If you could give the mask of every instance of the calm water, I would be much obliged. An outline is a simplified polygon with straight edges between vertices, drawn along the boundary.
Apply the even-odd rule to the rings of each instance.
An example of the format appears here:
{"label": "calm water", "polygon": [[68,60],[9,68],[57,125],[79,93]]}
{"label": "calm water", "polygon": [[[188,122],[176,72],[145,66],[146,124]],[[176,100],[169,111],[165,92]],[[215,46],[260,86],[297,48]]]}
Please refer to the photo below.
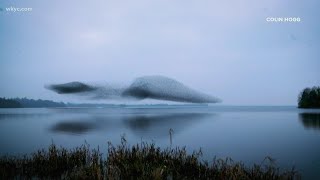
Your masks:
{"label": "calm water", "polygon": [[27,153],[49,146],[52,142],[67,147],[74,147],[82,144],[86,141],[92,147],[100,146],[101,150],[106,151],[108,140],[115,144],[120,143],[120,137],[124,134],[130,144],[143,141],[153,142],[162,147],[170,147],[169,129],[173,128],[173,146],[186,146],[189,151],[195,150],[202,148],[205,159],[210,160],[215,156],[221,158],[230,157],[237,161],[242,161],[247,164],[260,163],[267,155],[276,159],[276,163],[283,168],[289,168],[294,165],[303,175],[304,179],[320,179],[320,110],[301,110],[294,107],[245,107],[223,106],[204,107],[154,106],[138,106],[140,107],[96,108],[88,109],[84,108],[72,109],[65,108],[41,109],[0,109],[0,154],[16,154]]}

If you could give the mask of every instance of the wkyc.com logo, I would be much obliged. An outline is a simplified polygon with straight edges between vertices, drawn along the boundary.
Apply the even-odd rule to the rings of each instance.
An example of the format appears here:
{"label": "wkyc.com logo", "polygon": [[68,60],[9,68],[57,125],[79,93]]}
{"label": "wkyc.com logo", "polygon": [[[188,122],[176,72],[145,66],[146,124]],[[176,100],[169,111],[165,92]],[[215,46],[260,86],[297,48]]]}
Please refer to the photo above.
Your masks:
{"label": "wkyc.com logo", "polygon": [[4,8],[0,7],[0,12],[10,12],[14,13],[19,12],[31,12],[32,10],[32,8],[28,7],[16,7],[10,6],[12,7],[6,7]]}

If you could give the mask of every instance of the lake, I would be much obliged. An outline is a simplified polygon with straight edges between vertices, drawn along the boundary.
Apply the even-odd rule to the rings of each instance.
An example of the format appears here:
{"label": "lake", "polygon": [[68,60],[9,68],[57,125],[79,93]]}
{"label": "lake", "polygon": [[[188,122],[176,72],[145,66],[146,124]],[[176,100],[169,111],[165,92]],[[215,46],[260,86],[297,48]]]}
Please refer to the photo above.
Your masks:
{"label": "lake", "polygon": [[92,147],[99,147],[102,152],[106,152],[108,140],[115,144],[120,143],[121,136],[125,136],[129,144],[134,144],[143,141],[152,142],[161,147],[170,147],[169,129],[173,128],[172,146],[185,146],[189,152],[201,148],[204,154],[203,158],[209,161],[215,157],[220,158],[230,157],[236,161],[241,161],[248,165],[255,163],[261,163],[266,156],[270,156],[276,160],[276,164],[283,169],[287,169],[293,166],[302,173],[304,179],[320,179],[320,110],[304,110],[288,106],[183,106],[172,106],[154,105],[150,106],[127,106],[104,108],[52,108],[0,109],[0,154],[21,154],[33,152],[41,148],[46,148],[53,142],[58,145],[71,148],[78,146],[87,142]]}

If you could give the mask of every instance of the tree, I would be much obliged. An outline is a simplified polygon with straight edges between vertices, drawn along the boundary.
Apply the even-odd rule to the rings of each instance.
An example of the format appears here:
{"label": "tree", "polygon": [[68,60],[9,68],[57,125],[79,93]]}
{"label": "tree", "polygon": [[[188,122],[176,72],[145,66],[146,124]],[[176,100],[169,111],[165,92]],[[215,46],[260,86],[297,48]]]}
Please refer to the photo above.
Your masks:
{"label": "tree", "polygon": [[12,99],[0,98],[0,108],[18,108],[22,107],[20,103],[15,100]]}
{"label": "tree", "polygon": [[305,88],[300,94],[298,100],[298,107],[301,108],[320,108],[320,87],[313,86],[315,87],[311,88]]}
{"label": "tree", "polygon": [[66,105],[62,102],[56,102],[48,100],[42,100],[40,99],[36,100],[24,98],[16,98],[12,99],[0,98],[0,108],[34,108],[53,107],[65,107]]}

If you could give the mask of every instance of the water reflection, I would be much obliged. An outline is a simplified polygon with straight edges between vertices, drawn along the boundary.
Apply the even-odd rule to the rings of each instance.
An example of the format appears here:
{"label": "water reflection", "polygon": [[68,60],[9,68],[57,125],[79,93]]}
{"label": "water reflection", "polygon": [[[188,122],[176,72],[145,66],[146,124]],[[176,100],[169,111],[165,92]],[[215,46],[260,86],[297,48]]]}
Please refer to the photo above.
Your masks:
{"label": "water reflection", "polygon": [[50,117],[49,116],[48,114],[0,114],[0,121],[19,121],[29,119],[38,119]]}
{"label": "water reflection", "polygon": [[87,132],[97,127],[96,126],[94,123],[84,122],[71,121],[69,122],[61,122],[54,125],[51,129],[52,131],[57,132],[62,132],[74,134],[82,134]]}
{"label": "water reflection", "polygon": [[124,125],[130,129],[133,133],[141,137],[155,137],[159,138],[168,136],[168,131],[170,128],[174,129],[175,134],[179,133],[185,129],[197,123],[201,123],[203,121],[208,117],[213,116],[213,114],[197,113],[180,113],[178,114],[155,115],[141,116],[137,116],[124,119]]}
{"label": "water reflection", "polygon": [[320,113],[301,113],[300,112],[299,117],[305,128],[310,128],[320,130]]}
{"label": "water reflection", "polygon": [[182,131],[193,124],[202,122],[206,118],[214,114],[196,113],[175,113],[173,114],[154,114],[144,115],[134,114],[114,116],[98,116],[96,115],[84,117],[73,117],[72,119],[68,119],[60,120],[55,124],[50,127],[49,130],[56,133],[64,133],[78,135],[85,134],[93,131],[114,132],[126,133],[121,131],[128,129],[135,135],[143,137],[155,137],[157,138],[166,137],[170,128],[174,129],[175,133],[178,133]]}
{"label": "water reflection", "polygon": [[57,123],[56,123],[49,128],[50,131],[57,133],[63,133],[77,135],[85,134],[94,131],[98,131],[100,130],[107,131],[110,129],[108,128],[113,128],[117,127],[116,122],[119,119],[115,118],[111,118],[106,116],[105,117],[101,116],[92,115],[90,116],[78,116],[57,120]]}

